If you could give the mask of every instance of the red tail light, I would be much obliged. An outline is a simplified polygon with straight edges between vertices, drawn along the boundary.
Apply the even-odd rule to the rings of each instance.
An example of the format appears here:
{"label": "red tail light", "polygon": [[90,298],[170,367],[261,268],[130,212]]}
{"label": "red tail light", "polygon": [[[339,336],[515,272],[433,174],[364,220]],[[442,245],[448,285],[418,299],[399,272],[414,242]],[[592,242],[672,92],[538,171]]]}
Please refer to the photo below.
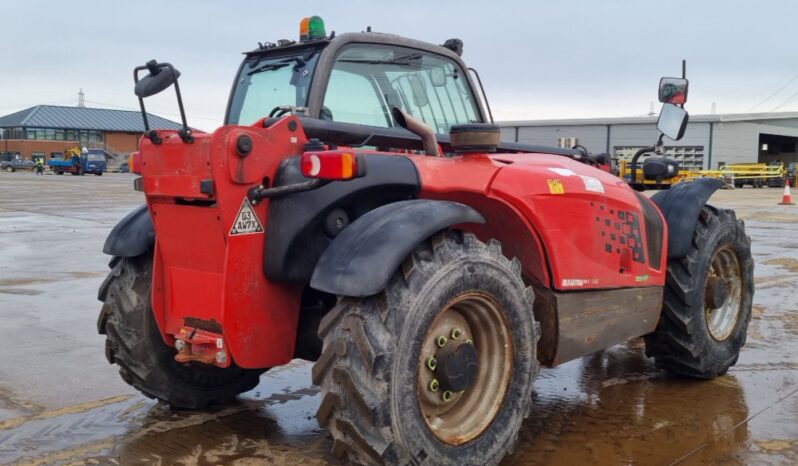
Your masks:
{"label": "red tail light", "polygon": [[332,150],[334,151],[305,152],[301,157],[301,168],[302,174],[306,177],[327,180],[348,180],[364,176],[366,173],[365,161],[362,155],[352,151]]}

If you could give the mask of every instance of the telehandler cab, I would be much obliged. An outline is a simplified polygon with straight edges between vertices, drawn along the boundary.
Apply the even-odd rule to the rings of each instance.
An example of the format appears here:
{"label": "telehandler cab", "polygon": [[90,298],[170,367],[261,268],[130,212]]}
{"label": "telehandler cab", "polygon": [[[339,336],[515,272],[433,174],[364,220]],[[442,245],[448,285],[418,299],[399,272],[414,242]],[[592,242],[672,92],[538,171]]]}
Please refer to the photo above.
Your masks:
{"label": "telehandler cab", "polygon": [[[261,373],[298,357],[313,361],[312,379],[322,393],[317,419],[332,433],[334,452],[357,464],[495,465],[513,449],[521,423],[533,406],[532,389],[539,365],[550,367],[643,335],[647,354],[670,373],[705,379],[723,375],[737,360],[751,314],[753,260],[743,224],[732,211],[705,205],[721,182],[707,179],[684,183],[649,199],[598,167],[603,161],[583,151],[500,142],[476,74],[461,61],[462,42],[451,39],[441,46],[372,31],[328,36],[319,17],[302,20],[300,40],[263,44],[245,56],[232,88],[224,126],[211,133],[194,133],[186,122],[175,67],[153,61],[135,69],[136,92],[146,121],[143,99],[174,85],[184,126],[178,132],[148,129],[132,162],[136,188],[146,194],[146,204],[125,217],[109,235],[103,252],[112,256],[110,273],[100,289],[99,333],[106,335],[106,355],[125,381],[147,395],[179,408],[204,408],[256,387]],[[687,79],[670,77],[661,81],[659,129],[668,137],[678,141],[686,125]],[[675,164],[664,157],[649,157],[642,170],[646,177],[664,176]],[[662,152],[662,137],[647,151]]]}

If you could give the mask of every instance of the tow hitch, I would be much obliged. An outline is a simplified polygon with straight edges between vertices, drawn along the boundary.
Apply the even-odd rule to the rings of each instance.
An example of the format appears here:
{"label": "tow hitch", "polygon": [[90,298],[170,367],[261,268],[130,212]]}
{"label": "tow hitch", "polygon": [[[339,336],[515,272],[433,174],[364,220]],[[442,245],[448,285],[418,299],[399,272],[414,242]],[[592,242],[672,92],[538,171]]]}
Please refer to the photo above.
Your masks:
{"label": "tow hitch", "polygon": [[229,367],[231,363],[225,343],[222,335],[200,329],[189,327],[181,327],[178,335],[175,336],[175,347],[178,352],[175,357],[175,360],[180,363],[186,363],[195,361],[224,368]]}

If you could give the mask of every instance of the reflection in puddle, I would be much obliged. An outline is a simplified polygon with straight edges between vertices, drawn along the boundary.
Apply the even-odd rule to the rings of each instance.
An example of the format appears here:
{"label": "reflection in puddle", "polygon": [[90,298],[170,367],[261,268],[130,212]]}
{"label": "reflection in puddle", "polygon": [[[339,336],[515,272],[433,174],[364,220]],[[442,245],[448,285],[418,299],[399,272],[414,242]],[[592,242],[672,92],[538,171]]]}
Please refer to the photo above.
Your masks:
{"label": "reflection in puddle", "polygon": [[[743,390],[735,377],[728,375],[709,382],[671,378],[658,371],[644,355],[638,340],[570,363],[556,370],[558,376],[538,381],[533,410],[520,435],[521,444],[518,452],[506,460],[504,464],[667,464],[691,454],[706,455],[716,461],[720,458],[731,458],[745,450],[748,434],[747,427],[744,423],[748,416]],[[564,382],[561,369],[566,370],[576,383],[576,391]],[[718,464],[740,463],[730,459]]]}

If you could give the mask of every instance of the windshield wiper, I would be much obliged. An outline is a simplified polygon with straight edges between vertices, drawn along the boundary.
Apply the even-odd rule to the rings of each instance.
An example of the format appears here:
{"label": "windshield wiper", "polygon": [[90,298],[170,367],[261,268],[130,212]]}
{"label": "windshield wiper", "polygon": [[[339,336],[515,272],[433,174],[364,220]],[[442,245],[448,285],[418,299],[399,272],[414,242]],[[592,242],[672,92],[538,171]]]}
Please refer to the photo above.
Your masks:
{"label": "windshield wiper", "polygon": [[262,66],[248,72],[247,75],[252,76],[250,75],[256,74],[267,71],[271,71],[283,68],[289,65],[291,61],[285,61],[281,62],[273,63],[266,64]]}
{"label": "windshield wiper", "polygon": [[288,58],[274,63],[269,63],[254,69],[246,74],[251,75],[267,71],[271,71],[283,68],[292,63],[295,63],[293,71],[296,72],[302,69],[306,66],[306,62],[316,53],[315,52],[305,55],[307,56],[301,57],[297,56]]}
{"label": "windshield wiper", "polygon": [[413,63],[422,60],[422,54],[418,53],[416,54],[412,54],[396,58],[391,60],[375,59],[341,59],[340,62],[362,64],[382,64],[406,66],[418,66],[418,63]]}

